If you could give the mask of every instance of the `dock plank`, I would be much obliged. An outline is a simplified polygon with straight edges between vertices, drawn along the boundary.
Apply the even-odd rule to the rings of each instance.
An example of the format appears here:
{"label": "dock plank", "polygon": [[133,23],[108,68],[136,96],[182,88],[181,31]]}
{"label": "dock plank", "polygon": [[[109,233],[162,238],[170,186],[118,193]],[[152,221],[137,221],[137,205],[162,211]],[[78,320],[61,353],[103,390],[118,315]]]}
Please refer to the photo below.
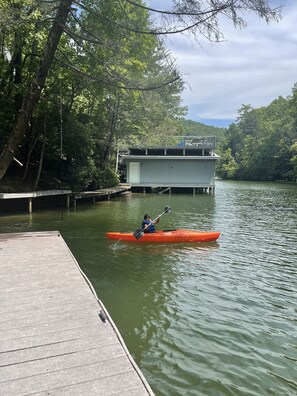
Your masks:
{"label": "dock plank", "polygon": [[[104,327],[105,333],[102,329],[98,329],[98,323],[92,324],[83,326],[83,327],[51,332],[44,334],[31,335],[19,338],[13,338],[0,341],[0,353],[2,352],[35,347],[44,344],[55,343],[69,340],[70,339],[82,338],[87,331],[89,337],[99,337],[96,342],[96,346],[99,347],[102,345],[108,345],[114,342],[114,338],[112,333],[108,331],[108,328]],[[104,339],[102,336],[104,333]]]}
{"label": "dock plank", "polygon": [[[2,366],[2,362],[6,365],[11,365],[34,360],[41,360],[49,357],[70,354],[93,349],[97,347],[96,340],[91,338],[84,338],[88,335],[87,331],[82,338],[75,338],[62,341],[50,342],[51,343],[37,345],[32,347],[22,348],[14,350],[10,350],[1,353],[0,366]],[[110,338],[108,343],[100,346],[104,346],[104,350],[108,346],[110,350],[110,356],[116,355],[120,356],[120,353],[124,354],[122,348],[115,342],[112,343]]]}
{"label": "dock plank", "polygon": [[[102,345],[92,349],[80,351],[62,355],[52,356],[50,358],[37,360],[32,360],[18,363],[18,370],[15,370],[14,365],[8,365],[0,367],[0,383],[3,382],[1,379],[5,378],[5,382],[40,374],[62,370],[68,368],[101,362],[103,361],[103,363],[111,357],[110,353],[113,349],[113,346],[108,346],[103,349]],[[113,354],[115,363],[127,358],[122,355],[117,355]]]}
{"label": "dock plank", "polygon": [[[30,376],[30,381],[28,381],[28,377],[2,382],[1,384],[3,395],[16,395],[20,396],[30,394],[32,391],[32,382],[34,385],[34,392],[40,392],[61,387],[69,386],[102,379],[104,383],[107,378],[110,382],[110,371],[116,379],[117,376],[123,377],[127,374],[130,378],[130,373],[134,374],[131,367],[130,369],[126,360],[110,359],[99,363],[78,366],[66,369],[52,371],[54,372],[43,373],[36,376]],[[132,374],[131,379],[135,387],[134,383],[139,384],[136,378]],[[112,385],[106,384],[111,387]]]}
{"label": "dock plank", "polygon": [[[118,375],[110,385],[109,377],[97,379],[91,381],[87,381],[66,387],[56,388],[50,391],[43,391],[43,392],[34,394],[34,396],[83,396],[98,395],[102,396],[106,395],[133,396],[146,396],[147,394],[142,386],[132,372],[127,373],[123,373],[122,375]],[[20,396],[26,396],[24,395],[17,395]],[[16,396],[15,394],[10,396]],[[122,390],[120,391],[120,387]]]}
{"label": "dock plank", "polygon": [[[41,395],[131,395],[153,395],[152,390],[131,357],[108,313],[97,297],[92,287],[80,269],[76,261],[58,232],[0,234],[0,394],[14,396]],[[106,313],[107,319],[104,323],[98,315],[102,311]]]}

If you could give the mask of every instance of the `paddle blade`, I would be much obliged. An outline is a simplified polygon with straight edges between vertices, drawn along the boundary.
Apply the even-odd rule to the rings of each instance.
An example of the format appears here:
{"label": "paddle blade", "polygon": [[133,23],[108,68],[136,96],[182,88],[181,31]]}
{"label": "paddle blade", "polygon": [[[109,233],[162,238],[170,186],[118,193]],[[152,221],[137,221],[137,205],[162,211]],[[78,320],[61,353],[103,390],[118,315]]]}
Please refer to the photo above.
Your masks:
{"label": "paddle blade", "polygon": [[164,213],[170,213],[171,211],[171,210],[170,206],[167,205],[164,209]]}
{"label": "paddle blade", "polygon": [[144,234],[143,229],[140,229],[136,230],[133,234],[133,235],[136,239],[140,239]]}

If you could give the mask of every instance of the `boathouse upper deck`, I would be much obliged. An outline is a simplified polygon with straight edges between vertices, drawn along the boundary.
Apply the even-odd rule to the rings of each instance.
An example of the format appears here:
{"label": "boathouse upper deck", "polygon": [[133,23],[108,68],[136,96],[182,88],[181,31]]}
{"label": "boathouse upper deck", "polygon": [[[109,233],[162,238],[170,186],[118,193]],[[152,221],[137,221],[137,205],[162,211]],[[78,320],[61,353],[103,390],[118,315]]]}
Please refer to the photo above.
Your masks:
{"label": "boathouse upper deck", "polygon": [[122,156],[129,155],[130,159],[133,156],[151,156],[189,156],[187,157],[195,156],[193,157],[202,156],[216,156],[214,152],[216,145],[216,137],[183,137],[178,145],[158,146],[144,146],[130,147]]}

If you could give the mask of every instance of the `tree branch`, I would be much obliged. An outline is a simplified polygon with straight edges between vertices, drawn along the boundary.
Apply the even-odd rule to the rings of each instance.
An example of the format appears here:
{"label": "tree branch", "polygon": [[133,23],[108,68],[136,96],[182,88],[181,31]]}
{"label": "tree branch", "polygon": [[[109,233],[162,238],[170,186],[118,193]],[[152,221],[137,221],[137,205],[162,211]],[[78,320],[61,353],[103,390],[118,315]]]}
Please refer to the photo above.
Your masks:
{"label": "tree branch", "polygon": [[168,85],[170,85],[181,79],[181,76],[177,76],[167,81],[157,85],[149,86],[145,87],[128,85],[120,85],[112,81],[104,79],[105,78],[94,77],[94,75],[91,75],[79,69],[72,64],[63,62],[62,60],[57,58],[57,61],[63,65],[64,66],[69,68],[80,75],[86,77],[91,81],[97,82],[101,82],[107,85],[107,86],[111,86],[119,89],[133,91],[149,91],[158,90]]}

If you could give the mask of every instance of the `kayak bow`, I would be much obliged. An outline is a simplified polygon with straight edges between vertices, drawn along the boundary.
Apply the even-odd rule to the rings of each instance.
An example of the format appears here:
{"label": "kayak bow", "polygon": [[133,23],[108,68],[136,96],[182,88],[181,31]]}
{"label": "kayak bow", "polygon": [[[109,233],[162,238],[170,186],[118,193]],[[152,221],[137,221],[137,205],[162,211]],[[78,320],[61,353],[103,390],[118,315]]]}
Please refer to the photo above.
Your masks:
{"label": "kayak bow", "polygon": [[202,231],[190,230],[178,229],[180,230],[157,231],[154,233],[144,233],[141,239],[136,239],[132,232],[127,233],[115,232],[107,232],[106,237],[110,239],[126,241],[135,242],[143,242],[166,243],[176,243],[199,242],[213,242],[217,240],[220,236],[220,232],[208,232]]}

